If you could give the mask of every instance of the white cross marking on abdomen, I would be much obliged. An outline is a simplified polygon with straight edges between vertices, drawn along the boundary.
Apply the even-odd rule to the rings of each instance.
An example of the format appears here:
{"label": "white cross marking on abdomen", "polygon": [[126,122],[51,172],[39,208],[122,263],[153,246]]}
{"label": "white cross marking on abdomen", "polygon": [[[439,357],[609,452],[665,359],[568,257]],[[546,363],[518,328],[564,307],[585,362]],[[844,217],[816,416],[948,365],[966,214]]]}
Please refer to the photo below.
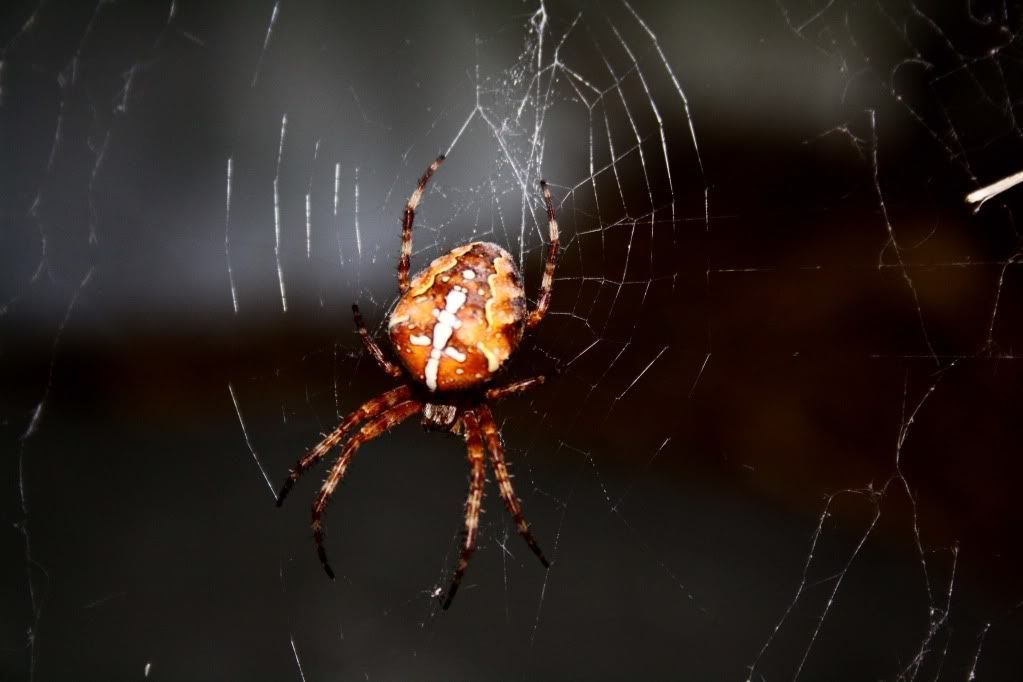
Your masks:
{"label": "white cross marking on abdomen", "polygon": [[454,331],[461,326],[461,321],[457,318],[457,313],[465,303],[467,299],[465,291],[460,287],[453,287],[445,296],[445,310],[434,309],[433,314],[437,319],[432,332],[432,347],[430,357],[426,365],[424,379],[428,388],[434,392],[437,388],[437,378],[440,359]]}

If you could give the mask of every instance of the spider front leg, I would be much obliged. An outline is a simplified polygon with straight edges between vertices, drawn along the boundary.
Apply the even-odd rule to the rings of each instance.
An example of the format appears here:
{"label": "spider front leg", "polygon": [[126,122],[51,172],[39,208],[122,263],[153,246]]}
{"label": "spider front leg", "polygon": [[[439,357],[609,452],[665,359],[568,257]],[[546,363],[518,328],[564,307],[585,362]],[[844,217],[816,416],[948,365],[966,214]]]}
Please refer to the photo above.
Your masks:
{"label": "spider front leg", "polygon": [[363,343],[369,353],[384,372],[393,378],[400,378],[402,374],[401,369],[387,360],[382,350],[373,340],[365,326],[358,304],[353,303],[352,307],[354,320],[357,332],[360,336]]}
{"label": "spider front leg", "polygon": [[550,565],[532,534],[524,517],[521,504],[514,491],[504,457],[501,438],[488,405],[484,405],[479,408],[479,416],[480,422],[490,455],[491,463],[503,502],[515,522],[518,531],[533,552],[547,569]]}
{"label": "spider front leg", "polygon": [[485,396],[488,401],[496,401],[512,395],[524,392],[537,385],[543,384],[545,380],[545,376],[538,376],[518,381],[506,385],[490,389],[486,391]]}
{"label": "spider front leg", "polygon": [[548,218],[549,236],[549,242],[546,261],[540,289],[537,301],[537,308],[530,313],[526,324],[527,330],[531,330],[538,325],[545,315],[548,309],[552,293],[554,272],[560,248],[559,231],[551,195],[546,182],[541,180],[540,184]]}
{"label": "spider front leg", "polygon": [[482,437],[476,415],[471,409],[462,414],[469,460],[471,468],[469,492],[466,503],[465,531],[459,560],[450,586],[442,607],[446,611],[451,604],[466,570],[470,559],[475,550],[478,536],[478,525],[482,501],[485,478],[485,469]]}
{"label": "spider front leg", "polygon": [[351,459],[362,444],[376,438],[422,409],[422,404],[414,399],[398,404],[362,426],[360,430],[345,446],[339,458],[329,472],[317,497],[312,506],[312,529],[319,558],[328,576],[333,580],[335,576],[328,562],[323,542],[323,532],[321,519],[332,494],[344,476]]}
{"label": "spider front leg", "polygon": [[389,409],[400,402],[407,400],[411,396],[412,390],[407,384],[384,393],[376,398],[368,401],[346,417],[332,433],[327,436],[318,444],[299,459],[282,486],[277,498],[277,506],[281,506],[285,498],[301,475],[320,460],[334,447],[340,443],[348,431],[361,421],[372,418]]}
{"label": "spider front leg", "polygon": [[409,286],[409,279],[410,261],[412,250],[412,229],[415,216],[415,211],[421,200],[427,183],[432,175],[439,167],[446,157],[442,154],[430,165],[421,178],[406,204],[403,215],[401,252],[398,267],[399,290],[401,294],[405,293]]}

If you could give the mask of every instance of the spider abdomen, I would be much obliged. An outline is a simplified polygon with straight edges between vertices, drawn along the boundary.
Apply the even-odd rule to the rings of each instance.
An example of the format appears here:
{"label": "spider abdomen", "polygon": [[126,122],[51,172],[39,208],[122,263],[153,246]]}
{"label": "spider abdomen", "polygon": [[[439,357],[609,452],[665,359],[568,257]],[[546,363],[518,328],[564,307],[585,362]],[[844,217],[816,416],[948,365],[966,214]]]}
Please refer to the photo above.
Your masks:
{"label": "spider abdomen", "polygon": [[398,357],[408,372],[431,391],[465,390],[489,381],[518,346],[525,329],[526,305],[521,276],[511,255],[497,244],[483,242],[474,242],[456,248],[432,262],[429,267],[416,275],[392,312],[389,322],[389,336]]}

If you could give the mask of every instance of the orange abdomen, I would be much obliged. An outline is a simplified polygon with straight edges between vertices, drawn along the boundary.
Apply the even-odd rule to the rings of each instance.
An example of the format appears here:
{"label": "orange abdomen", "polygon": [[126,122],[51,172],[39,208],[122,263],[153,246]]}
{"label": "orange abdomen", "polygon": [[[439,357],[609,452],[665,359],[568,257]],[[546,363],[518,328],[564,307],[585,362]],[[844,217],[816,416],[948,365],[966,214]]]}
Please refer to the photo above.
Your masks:
{"label": "orange abdomen", "polygon": [[520,343],[524,331],[526,308],[521,276],[510,254],[498,245],[485,242],[474,242],[457,248],[435,260],[412,279],[409,288],[395,306],[389,321],[389,336],[398,357],[408,372],[431,391],[465,390],[489,381]]}

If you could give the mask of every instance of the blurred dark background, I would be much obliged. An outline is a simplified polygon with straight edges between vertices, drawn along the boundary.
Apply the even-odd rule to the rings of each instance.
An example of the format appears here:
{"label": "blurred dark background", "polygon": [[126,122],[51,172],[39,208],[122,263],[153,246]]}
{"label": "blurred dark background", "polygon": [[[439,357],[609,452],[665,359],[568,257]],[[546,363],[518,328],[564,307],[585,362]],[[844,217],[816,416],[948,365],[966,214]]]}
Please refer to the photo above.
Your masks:
{"label": "blurred dark background", "polygon": [[[85,2],[34,0],[0,7],[0,418],[2,477],[0,676],[4,679],[306,680],[343,679],[1017,679],[1023,635],[1020,482],[1020,239],[1015,217],[1022,190],[1010,190],[974,210],[965,194],[1022,169],[1020,8],[999,2],[841,2],[569,3]],[[307,512],[323,471],[308,474],[280,511],[272,494],[298,455],[358,404],[393,385],[362,354],[348,310],[358,300],[376,332],[395,298],[400,211],[419,174],[439,151],[450,152],[418,215],[413,268],[471,238],[497,241],[519,257],[531,292],[539,283],[545,228],[534,183],[546,176],[558,202],[564,249],[550,315],[509,367],[509,377],[547,374],[547,385],[495,407],[528,519],[554,566],[546,573],[522,544],[489,487],[479,549],[451,611],[441,612],[434,593],[446,587],[457,553],[467,472],[462,442],[406,424],[361,450],[328,513],[327,542],[339,580],[326,579],[313,550]]]}

